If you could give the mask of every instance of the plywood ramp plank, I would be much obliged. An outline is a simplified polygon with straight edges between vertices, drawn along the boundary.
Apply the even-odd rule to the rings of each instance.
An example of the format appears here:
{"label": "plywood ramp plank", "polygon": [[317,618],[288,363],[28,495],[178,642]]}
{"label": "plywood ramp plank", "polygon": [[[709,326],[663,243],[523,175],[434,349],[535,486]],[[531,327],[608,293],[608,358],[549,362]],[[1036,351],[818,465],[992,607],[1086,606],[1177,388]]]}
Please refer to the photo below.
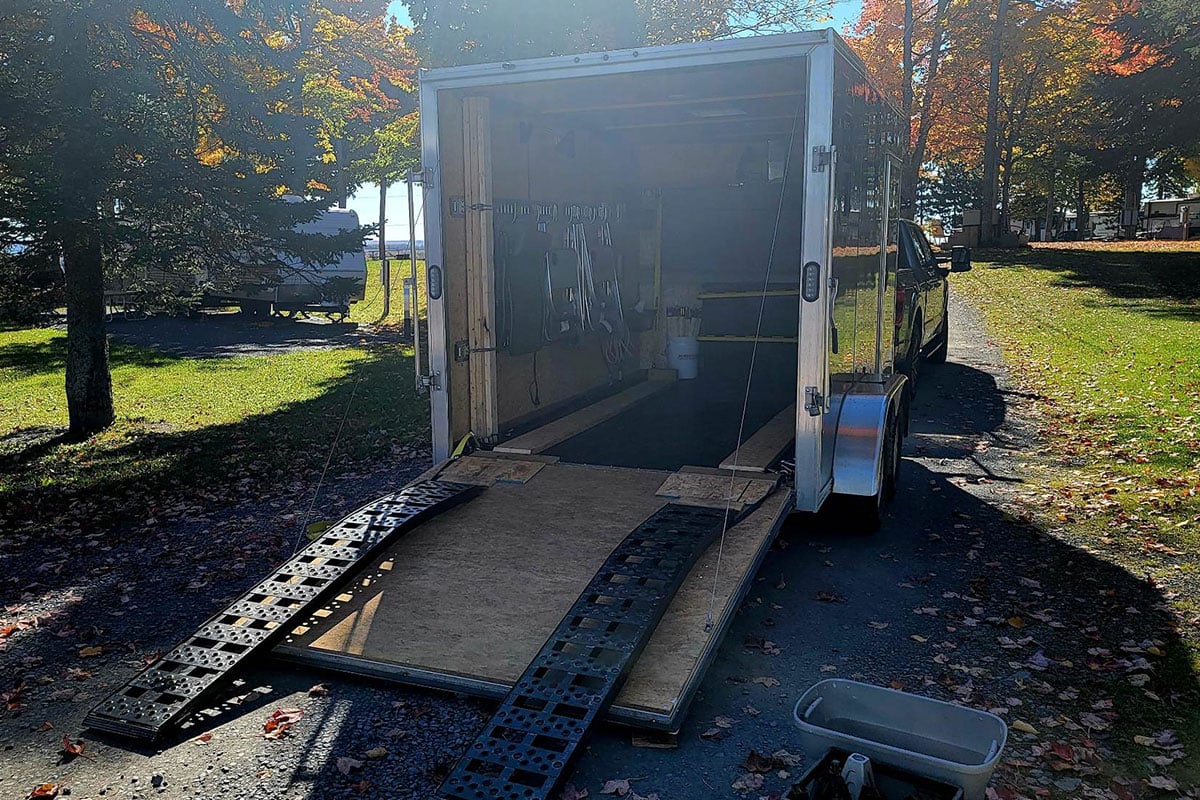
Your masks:
{"label": "plywood ramp plank", "polygon": [[767,497],[776,488],[777,478],[752,478],[738,477],[732,472],[712,474],[717,471],[694,472],[686,468],[670,476],[656,491],[659,497],[691,505],[738,510],[756,505]]}
{"label": "plywood ramp plank", "polygon": [[784,453],[796,437],[796,406],[793,404],[780,412],[742,444],[740,451],[732,453],[723,460],[720,466],[724,469],[753,472],[764,472]]}
{"label": "plywood ramp plank", "polygon": [[496,452],[527,455],[541,453],[591,428],[616,416],[622,412],[672,385],[669,380],[654,380],[641,383],[521,436],[517,437],[494,448]]}
{"label": "plywood ramp plank", "polygon": [[480,486],[491,486],[499,482],[504,483],[527,484],[547,464],[543,462],[512,459],[486,458],[472,455],[460,458],[450,463],[440,474],[441,480]]}

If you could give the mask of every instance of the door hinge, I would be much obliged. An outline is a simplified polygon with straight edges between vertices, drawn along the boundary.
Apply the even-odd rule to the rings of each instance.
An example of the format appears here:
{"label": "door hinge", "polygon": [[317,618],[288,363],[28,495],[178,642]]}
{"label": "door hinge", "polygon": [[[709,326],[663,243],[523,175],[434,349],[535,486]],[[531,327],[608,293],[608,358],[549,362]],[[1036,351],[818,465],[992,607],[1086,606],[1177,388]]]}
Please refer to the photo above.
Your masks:
{"label": "door hinge", "polygon": [[825,410],[825,399],[822,393],[814,386],[805,387],[805,409],[810,416],[819,416],[823,414]]}
{"label": "door hinge", "polygon": [[829,147],[823,145],[813,146],[812,153],[812,172],[824,172],[830,165],[832,161],[832,153]]}
{"label": "door hinge", "polygon": [[439,391],[441,388],[439,372],[432,372],[427,375],[423,374],[418,376],[418,380],[419,388],[422,393],[427,393],[431,391]]}

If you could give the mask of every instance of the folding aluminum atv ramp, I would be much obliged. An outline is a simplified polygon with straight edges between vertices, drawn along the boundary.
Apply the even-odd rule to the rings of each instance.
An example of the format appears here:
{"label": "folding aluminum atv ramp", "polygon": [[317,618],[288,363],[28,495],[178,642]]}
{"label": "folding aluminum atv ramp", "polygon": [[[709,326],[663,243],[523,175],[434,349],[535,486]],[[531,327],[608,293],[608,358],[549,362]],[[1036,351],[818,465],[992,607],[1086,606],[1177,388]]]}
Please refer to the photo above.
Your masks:
{"label": "folding aluminum atv ramp", "polygon": [[250,658],[267,651],[292,629],[293,623],[320,607],[364,563],[425,520],[483,491],[478,487],[438,481],[423,481],[376,501],[349,515],[218,615],[211,618],[190,637],[105,700],[89,713],[83,723],[90,728],[140,740],[156,740],[199,708]]}
{"label": "folding aluminum atv ramp", "polygon": [[629,672],[693,566],[724,529],[728,512],[712,508],[668,504],[644,522],[615,549],[520,678],[490,721],[441,786],[437,796],[445,800],[540,800],[554,796],[594,725],[613,702]]}

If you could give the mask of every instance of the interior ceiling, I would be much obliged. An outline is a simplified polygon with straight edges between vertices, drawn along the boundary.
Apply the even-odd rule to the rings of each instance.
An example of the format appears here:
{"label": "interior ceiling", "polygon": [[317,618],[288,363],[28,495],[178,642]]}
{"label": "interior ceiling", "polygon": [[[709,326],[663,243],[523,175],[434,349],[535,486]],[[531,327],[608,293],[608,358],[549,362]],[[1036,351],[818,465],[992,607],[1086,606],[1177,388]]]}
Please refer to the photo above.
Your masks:
{"label": "interior ceiling", "polygon": [[803,88],[807,84],[804,59],[779,60],[556,80],[492,88],[488,93],[498,102],[516,105],[536,122],[557,129],[579,127],[618,135],[634,143],[759,140],[789,133],[802,106]]}

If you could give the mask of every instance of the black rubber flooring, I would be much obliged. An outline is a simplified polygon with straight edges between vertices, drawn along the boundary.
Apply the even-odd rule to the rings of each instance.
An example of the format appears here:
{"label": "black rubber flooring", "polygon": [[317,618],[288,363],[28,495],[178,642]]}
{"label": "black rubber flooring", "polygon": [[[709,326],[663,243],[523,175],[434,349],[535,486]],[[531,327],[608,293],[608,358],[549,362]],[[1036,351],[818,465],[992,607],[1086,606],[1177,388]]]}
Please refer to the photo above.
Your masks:
{"label": "black rubber flooring", "polygon": [[[572,463],[675,471],[684,466],[717,467],[735,449],[744,396],[744,383],[702,378],[677,382],[667,389],[630,408],[621,414],[566,441],[546,453]],[[794,383],[778,383],[774,386],[754,387],[746,415],[744,438],[748,438],[780,411],[795,401]]]}

